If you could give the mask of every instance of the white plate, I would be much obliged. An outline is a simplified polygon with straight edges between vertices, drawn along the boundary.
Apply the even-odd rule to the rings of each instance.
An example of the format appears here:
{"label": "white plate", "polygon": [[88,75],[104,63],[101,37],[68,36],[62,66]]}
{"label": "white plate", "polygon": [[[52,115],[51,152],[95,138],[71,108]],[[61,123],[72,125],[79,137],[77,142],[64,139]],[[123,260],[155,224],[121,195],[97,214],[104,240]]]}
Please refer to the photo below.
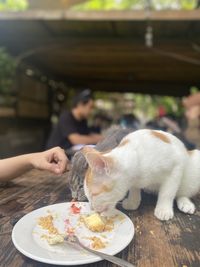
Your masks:
{"label": "white plate", "polygon": [[[51,205],[36,210],[26,215],[17,222],[12,231],[12,240],[15,246],[21,253],[30,258],[44,263],[60,265],[78,265],[96,262],[102,260],[101,258],[96,256],[71,247],[66,244],[62,244],[50,246],[45,239],[41,238],[41,234],[45,234],[45,230],[38,226],[38,218],[49,214],[53,214],[54,220],[54,224],[59,231],[60,232],[64,232],[64,220],[69,219],[72,226],[76,228],[75,233],[84,244],[88,246],[91,241],[87,237],[95,236],[99,236],[102,240],[107,242],[106,248],[99,250],[111,255],[116,254],[125,248],[131,241],[134,235],[134,227],[132,221],[123,213],[121,211],[115,210],[115,214],[119,215],[115,221],[113,230],[109,232],[104,232],[103,235],[98,233],[94,233],[87,229],[84,225],[79,223],[80,214],[75,215],[71,213],[70,209],[71,203],[61,203],[59,204]],[[77,203],[81,206],[81,214],[90,214],[90,208],[88,203],[84,202]]]}

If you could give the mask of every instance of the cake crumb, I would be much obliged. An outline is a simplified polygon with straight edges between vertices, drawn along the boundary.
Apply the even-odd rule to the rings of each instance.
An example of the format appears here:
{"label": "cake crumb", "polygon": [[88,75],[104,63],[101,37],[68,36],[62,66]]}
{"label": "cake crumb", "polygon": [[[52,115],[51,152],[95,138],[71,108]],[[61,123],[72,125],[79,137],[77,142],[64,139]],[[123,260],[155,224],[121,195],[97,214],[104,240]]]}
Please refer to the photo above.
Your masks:
{"label": "cake crumb", "polygon": [[81,220],[83,221],[86,227],[90,230],[94,232],[101,232],[108,231],[112,231],[114,227],[114,224],[113,219],[109,219],[103,218],[97,213],[95,213],[89,216],[82,216]]}
{"label": "cake crumb", "polygon": [[102,249],[106,247],[106,244],[98,237],[94,236],[90,238],[88,238],[92,241],[93,241],[91,245],[93,249],[98,250],[98,249]]}
{"label": "cake crumb", "polygon": [[151,229],[150,234],[154,236],[155,236],[153,231]]}
{"label": "cake crumb", "polygon": [[42,226],[41,227],[49,232],[49,234],[59,234],[57,229],[54,227],[53,220],[53,216],[51,215],[47,215],[49,216],[40,217],[38,223],[38,225]]}
{"label": "cake crumb", "polygon": [[53,235],[45,235],[45,234],[41,236],[41,238],[47,240],[48,244],[51,245],[55,245],[60,244],[64,242],[64,236],[59,234]]}

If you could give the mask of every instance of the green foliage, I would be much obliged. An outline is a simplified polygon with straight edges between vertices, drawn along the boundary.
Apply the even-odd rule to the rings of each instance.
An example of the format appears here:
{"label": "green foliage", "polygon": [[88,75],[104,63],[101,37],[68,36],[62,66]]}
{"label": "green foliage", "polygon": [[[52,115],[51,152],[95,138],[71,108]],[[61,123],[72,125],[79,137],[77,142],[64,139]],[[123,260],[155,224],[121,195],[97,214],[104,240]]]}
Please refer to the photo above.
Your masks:
{"label": "green foliage", "polygon": [[146,95],[142,94],[127,93],[123,94],[118,93],[114,93],[96,92],[94,98],[102,100],[102,105],[101,109],[105,111],[106,110],[110,111],[108,113],[113,115],[113,117],[119,118],[122,114],[132,113],[134,114],[143,121],[147,121],[155,118],[158,114],[158,110],[161,106],[165,109],[168,114],[173,114],[177,116],[181,116],[184,112],[182,104],[182,98],[180,98],[169,96]]}
{"label": "green foliage", "polygon": [[[88,1],[82,4],[76,5],[72,8],[76,10],[83,10],[81,11],[88,10],[121,10],[140,9],[144,9],[147,5],[147,1],[145,0],[88,0]],[[151,3],[151,7],[154,9],[183,9],[190,10],[196,8],[197,4],[197,0],[152,0]]]}
{"label": "green foliage", "polygon": [[19,11],[23,10],[22,11],[27,9],[28,5],[28,4],[27,0],[0,0],[0,11]]}
{"label": "green foliage", "polygon": [[165,96],[145,95],[137,94],[134,96],[135,106],[135,113],[140,117],[151,119],[158,115],[158,110],[160,106],[164,107],[164,108],[168,114],[174,114],[177,116],[183,115],[182,99],[169,96]]}
{"label": "green foliage", "polygon": [[137,2],[138,4],[138,0],[126,0],[118,1],[114,0],[106,1],[108,0],[103,0],[101,1],[89,1],[89,2],[85,4],[87,5],[88,3],[88,7],[92,9],[102,9],[106,10],[115,9],[128,9],[135,5]]}
{"label": "green foliage", "polygon": [[152,1],[153,7],[153,8],[158,9],[168,9],[172,8],[177,9],[183,9],[190,10],[195,8],[197,4],[197,0],[154,0]]}
{"label": "green foliage", "polygon": [[199,88],[198,88],[194,86],[192,86],[190,90],[190,93],[193,94],[198,93],[199,92]]}
{"label": "green foliage", "polygon": [[181,5],[183,9],[190,10],[194,9],[198,6],[197,5],[198,0],[181,0]]}
{"label": "green foliage", "polygon": [[80,10],[109,10],[114,9],[118,10],[129,9],[140,1],[136,0],[123,0],[119,1],[115,0],[90,0],[85,3],[74,6],[73,9]]}
{"label": "green foliage", "polygon": [[16,70],[16,64],[14,59],[8,54],[4,48],[0,48],[0,93],[5,93],[7,94],[11,92],[14,79]]}

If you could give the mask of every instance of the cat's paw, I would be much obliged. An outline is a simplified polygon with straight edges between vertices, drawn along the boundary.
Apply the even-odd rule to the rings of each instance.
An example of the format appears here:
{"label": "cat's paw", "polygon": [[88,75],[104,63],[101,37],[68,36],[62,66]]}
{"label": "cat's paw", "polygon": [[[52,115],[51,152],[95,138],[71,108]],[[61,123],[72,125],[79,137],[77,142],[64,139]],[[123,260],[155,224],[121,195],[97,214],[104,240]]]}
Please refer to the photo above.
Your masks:
{"label": "cat's paw", "polygon": [[178,198],[177,201],[177,205],[179,210],[185,213],[192,214],[195,212],[195,206],[190,199],[185,197],[180,197],[182,198]]}
{"label": "cat's paw", "polygon": [[134,202],[132,202],[126,198],[127,199],[124,199],[122,203],[122,207],[127,210],[135,210],[139,207],[140,203],[140,201]]}
{"label": "cat's paw", "polygon": [[154,213],[154,214],[159,220],[166,221],[172,219],[174,215],[173,209],[168,207],[169,208],[160,207],[156,207]]}

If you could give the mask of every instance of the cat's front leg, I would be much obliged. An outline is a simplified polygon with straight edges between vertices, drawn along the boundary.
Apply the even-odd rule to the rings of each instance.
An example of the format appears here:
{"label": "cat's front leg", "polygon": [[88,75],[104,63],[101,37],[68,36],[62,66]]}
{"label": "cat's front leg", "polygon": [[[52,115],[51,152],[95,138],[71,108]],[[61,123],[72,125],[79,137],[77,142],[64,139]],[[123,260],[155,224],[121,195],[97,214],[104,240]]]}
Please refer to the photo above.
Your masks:
{"label": "cat's front leg", "polygon": [[158,219],[163,221],[167,220],[172,219],[174,215],[173,208],[173,204],[174,198],[170,197],[168,198],[160,196],[160,193],[158,199],[156,206],[154,213],[154,214]]}
{"label": "cat's front leg", "polygon": [[129,193],[127,198],[123,200],[122,205],[123,208],[127,210],[135,210],[139,207],[141,200],[141,190],[133,187],[129,190]]}

